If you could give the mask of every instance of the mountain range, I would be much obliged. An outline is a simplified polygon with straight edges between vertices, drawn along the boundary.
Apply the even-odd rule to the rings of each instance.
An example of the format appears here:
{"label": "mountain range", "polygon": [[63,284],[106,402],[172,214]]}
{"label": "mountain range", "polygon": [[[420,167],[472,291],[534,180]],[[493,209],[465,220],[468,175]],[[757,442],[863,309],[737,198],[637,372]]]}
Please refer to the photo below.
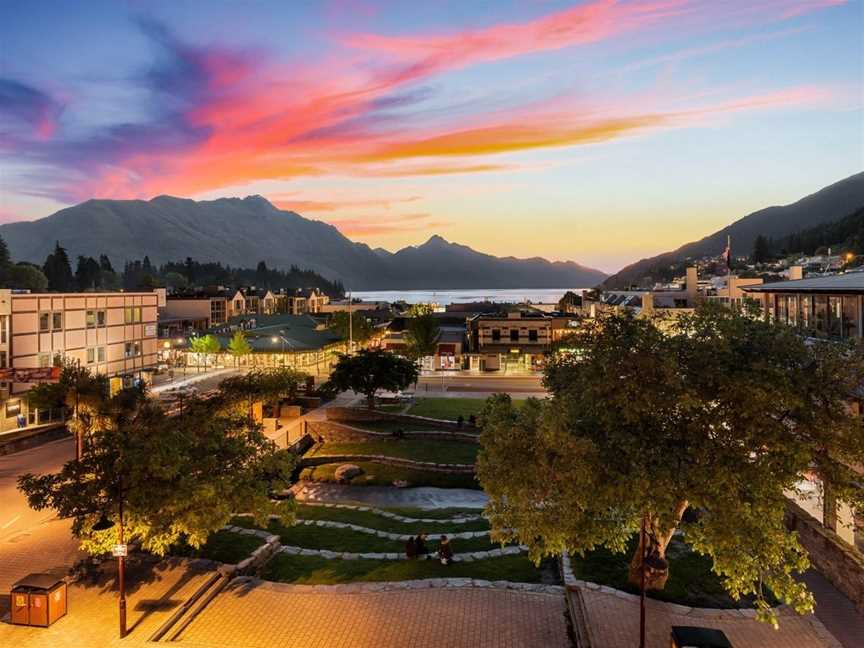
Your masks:
{"label": "mountain range", "polygon": [[731,238],[732,255],[737,256],[750,256],[756,236],[762,235],[768,238],[777,239],[817,226],[838,221],[864,206],[864,171],[841,180],[786,206],[773,206],[758,210],[734,222],[728,226],[695,242],[688,243],[675,250],[644,259],[627,266],[604,281],[602,286],[612,289],[620,289],[635,285],[649,285],[663,274],[663,270],[688,259],[721,254]]}
{"label": "mountain range", "polygon": [[198,261],[218,261],[230,266],[253,267],[262,259],[269,267],[286,269],[292,265],[310,269],[353,290],[488,288],[558,288],[594,286],[606,278],[606,273],[571,262],[553,262],[540,258],[498,258],[434,236],[420,246],[410,246],[393,253],[349,240],[332,225],[305,218],[295,212],[278,209],[261,196],[197,201],[162,195],[151,200],[90,200],[37,220],[11,223],[0,226],[0,232],[15,260],[41,264],[59,240],[73,260],[79,255],[91,256],[108,255],[115,267],[123,267],[124,261],[148,257],[154,265],[190,257]]}

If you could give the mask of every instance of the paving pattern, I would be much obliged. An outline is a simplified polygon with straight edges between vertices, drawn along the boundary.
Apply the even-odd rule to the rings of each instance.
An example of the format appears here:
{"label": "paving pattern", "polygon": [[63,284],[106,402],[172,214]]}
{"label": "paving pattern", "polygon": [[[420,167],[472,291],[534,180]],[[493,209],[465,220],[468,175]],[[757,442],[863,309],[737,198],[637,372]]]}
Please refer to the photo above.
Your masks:
{"label": "paving pattern", "polygon": [[429,589],[352,593],[341,593],[334,587],[303,588],[264,582],[241,584],[234,582],[186,629],[180,638],[179,645],[257,648],[566,648],[570,646],[565,623],[565,602],[561,594],[547,594],[483,588]]}
{"label": "paving pattern", "polygon": [[[698,614],[686,613],[687,608],[649,599],[647,603],[646,642],[648,648],[669,648],[672,625],[697,626],[722,629],[735,648],[842,648],[837,641],[813,615],[799,616],[787,611],[781,613],[779,629],[745,616],[736,610],[701,610]],[[570,597],[581,595],[591,648],[636,646],[639,642],[639,598],[625,593],[615,594],[597,589],[578,587],[578,594],[571,592]]]}

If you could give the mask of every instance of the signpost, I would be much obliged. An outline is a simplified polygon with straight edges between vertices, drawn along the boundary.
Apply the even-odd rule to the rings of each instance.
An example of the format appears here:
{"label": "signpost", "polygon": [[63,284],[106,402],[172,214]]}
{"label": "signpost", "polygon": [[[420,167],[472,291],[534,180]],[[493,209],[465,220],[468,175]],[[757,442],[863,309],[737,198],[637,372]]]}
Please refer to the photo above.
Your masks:
{"label": "signpost", "polygon": [[127,544],[118,544],[113,546],[112,553],[113,557],[127,557]]}

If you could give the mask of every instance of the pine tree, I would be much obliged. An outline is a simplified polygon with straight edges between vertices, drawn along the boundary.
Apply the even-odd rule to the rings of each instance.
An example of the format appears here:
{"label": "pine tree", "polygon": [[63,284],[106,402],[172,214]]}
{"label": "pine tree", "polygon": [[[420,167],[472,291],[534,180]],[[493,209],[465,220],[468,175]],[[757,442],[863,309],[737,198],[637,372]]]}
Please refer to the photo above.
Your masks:
{"label": "pine tree", "polygon": [[57,240],[53,254],[49,254],[43,267],[43,271],[49,282],[49,291],[68,292],[73,290],[75,282],[67,252]]}

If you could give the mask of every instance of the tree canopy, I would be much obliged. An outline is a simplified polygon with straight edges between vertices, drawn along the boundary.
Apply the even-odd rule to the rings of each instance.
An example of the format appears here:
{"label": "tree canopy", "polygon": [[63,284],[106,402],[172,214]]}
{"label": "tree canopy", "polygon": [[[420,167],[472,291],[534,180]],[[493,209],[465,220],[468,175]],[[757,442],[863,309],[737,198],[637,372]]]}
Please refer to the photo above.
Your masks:
{"label": "tree canopy", "polygon": [[371,337],[374,330],[371,324],[367,318],[361,314],[356,312],[349,315],[348,311],[340,311],[332,314],[328,326],[332,330],[343,339],[348,340],[350,336],[348,331],[353,331],[353,339],[355,343],[364,343]]}
{"label": "tree canopy", "polygon": [[[808,566],[807,554],[784,525],[785,492],[796,490],[804,474],[816,467],[857,510],[864,510],[864,497],[849,466],[864,463],[864,429],[847,407],[864,374],[864,357],[860,348],[808,344],[789,329],[711,305],[660,329],[654,321],[619,313],[585,325],[570,340],[575,353],[559,356],[549,364],[544,381],[552,397],[516,410],[505,395],[491,398],[485,409],[477,476],[489,496],[488,512],[496,537],[512,537],[529,546],[533,558],[566,550],[580,554],[602,545],[620,553],[644,520],[647,530],[648,588],[662,589],[669,574],[664,552],[676,529],[693,549],[710,557],[731,597],[754,594],[760,618],[774,620],[763,586],[800,612],[812,609],[812,596],[792,575]],[[641,550],[631,560],[631,581],[637,582],[642,569]]]}
{"label": "tree canopy", "polygon": [[363,349],[353,356],[341,354],[328,382],[340,391],[351,390],[366,396],[368,407],[373,409],[375,396],[380,390],[396,391],[404,389],[417,381],[419,374],[416,364],[412,361],[396,356],[388,351]]}
{"label": "tree canopy", "polygon": [[48,280],[49,289],[53,291],[66,292],[74,290],[75,286],[75,282],[67,252],[57,241],[53,252],[47,256],[43,267],[43,271]]}
{"label": "tree canopy", "polygon": [[228,351],[235,359],[235,363],[242,357],[251,353],[252,352],[252,348],[248,341],[244,332],[240,330],[237,330],[228,345]]}
{"label": "tree canopy", "polygon": [[137,541],[146,550],[162,555],[174,544],[182,541],[198,548],[211,533],[223,527],[237,511],[250,512],[264,525],[269,514],[276,513],[291,519],[291,505],[271,501],[269,491],[288,486],[293,463],[292,455],[280,450],[244,417],[232,415],[193,399],[182,415],[168,417],[153,401],[141,401],[137,407],[118,409],[110,424],[93,435],[80,461],[70,461],[57,473],[42,475],[27,474],[19,478],[19,486],[35,510],[54,508],[60,517],[72,520],[72,533],[82,541],[82,547],[93,554],[105,552],[117,542],[118,524],[104,532],[91,529],[103,514],[118,523],[122,504],[126,541]]}
{"label": "tree canopy", "polygon": [[415,360],[435,354],[440,330],[437,320],[430,311],[412,317],[407,320],[405,333],[408,355]]}

